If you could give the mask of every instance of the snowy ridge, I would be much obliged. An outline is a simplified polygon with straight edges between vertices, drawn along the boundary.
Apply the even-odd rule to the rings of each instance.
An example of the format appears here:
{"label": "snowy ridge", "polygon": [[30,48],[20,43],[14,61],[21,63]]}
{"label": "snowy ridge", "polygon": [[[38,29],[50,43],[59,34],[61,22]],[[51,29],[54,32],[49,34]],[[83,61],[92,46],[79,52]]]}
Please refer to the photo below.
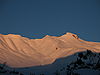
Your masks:
{"label": "snowy ridge", "polygon": [[85,41],[81,39],[76,35],[72,33],[67,33],[59,37],[54,36],[50,36],[48,35],[44,37],[41,39],[31,39],[23,37],[19,35],[10,34],[6,35],[4,35],[0,34],[0,63],[2,63],[6,62],[7,65],[13,67],[22,67],[37,66],[41,65],[52,64],[55,60],[59,58],[68,56],[74,54],[74,53],[84,51],[88,49],[94,52],[100,52],[100,43],[95,42],[91,42]]}

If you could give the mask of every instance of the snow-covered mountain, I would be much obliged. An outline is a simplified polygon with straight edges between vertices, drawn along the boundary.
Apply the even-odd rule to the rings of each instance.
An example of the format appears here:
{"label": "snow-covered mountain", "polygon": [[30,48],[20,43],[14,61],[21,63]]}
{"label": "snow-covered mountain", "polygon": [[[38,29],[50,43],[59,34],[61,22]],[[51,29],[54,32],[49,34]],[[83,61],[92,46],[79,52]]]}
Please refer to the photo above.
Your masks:
{"label": "snow-covered mountain", "polygon": [[[0,75],[90,75],[100,75],[100,43],[98,42],[91,42],[80,39],[78,36],[72,33],[67,33],[63,35],[58,37],[54,36],[51,36],[47,35],[41,39],[31,39],[23,37],[19,35],[10,34],[6,35],[4,35],[0,34],[0,63],[4,65],[0,65]],[[5,66],[5,64],[9,66],[10,67]],[[11,67],[13,68],[10,68]]]}
{"label": "snow-covered mountain", "polygon": [[58,37],[54,36],[51,36],[47,35],[41,39],[31,39],[17,35],[12,34],[4,35],[0,34],[0,63],[2,63],[6,62],[7,65],[13,67],[23,67],[36,66],[49,64],[53,63],[56,59],[68,56],[74,54],[74,53],[84,51],[88,49],[88,50],[92,50],[94,52],[100,52],[100,43],[94,42],[85,41],[81,39],[76,35],[71,33],[67,33],[63,35]]}

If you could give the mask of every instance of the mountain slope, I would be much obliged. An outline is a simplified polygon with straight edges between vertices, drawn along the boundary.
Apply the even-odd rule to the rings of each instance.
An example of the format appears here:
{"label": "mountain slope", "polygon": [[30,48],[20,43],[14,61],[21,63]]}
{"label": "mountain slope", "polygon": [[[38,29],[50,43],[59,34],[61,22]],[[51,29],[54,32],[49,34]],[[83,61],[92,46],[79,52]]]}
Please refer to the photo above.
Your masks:
{"label": "mountain slope", "polygon": [[59,58],[68,56],[74,54],[74,53],[84,51],[88,49],[93,51],[94,52],[100,52],[100,43],[95,42],[91,42],[85,41],[81,39],[76,35],[71,33],[66,33],[66,34],[59,37],[46,35],[44,38],[40,39],[30,39],[23,37],[19,35],[10,34],[6,35],[4,35],[0,34],[0,63],[2,63],[6,62],[7,64],[8,65],[12,67],[22,67],[37,66],[41,65],[50,64],[54,62],[55,60]]}
{"label": "mountain slope", "polygon": [[5,65],[5,64],[0,65],[0,75],[90,75],[88,74],[93,75],[100,75],[100,53],[93,52],[89,50],[84,51],[75,53],[72,55],[66,57],[58,58],[57,61],[56,59],[54,63],[46,65],[40,66],[27,67],[21,68],[10,68],[6,66]]}

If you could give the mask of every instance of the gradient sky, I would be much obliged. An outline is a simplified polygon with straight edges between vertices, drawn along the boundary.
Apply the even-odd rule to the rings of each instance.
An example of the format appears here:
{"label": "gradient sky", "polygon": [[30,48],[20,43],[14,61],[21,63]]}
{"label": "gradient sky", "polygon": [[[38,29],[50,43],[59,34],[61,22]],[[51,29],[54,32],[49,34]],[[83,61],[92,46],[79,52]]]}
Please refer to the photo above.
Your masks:
{"label": "gradient sky", "polygon": [[57,36],[61,35],[66,32],[70,32],[78,34],[80,37],[81,38],[90,41],[96,41],[100,42],[100,0],[0,0],[0,33],[3,34],[7,34],[11,33],[15,34],[19,34],[26,37],[33,38],[41,38],[47,34]]}

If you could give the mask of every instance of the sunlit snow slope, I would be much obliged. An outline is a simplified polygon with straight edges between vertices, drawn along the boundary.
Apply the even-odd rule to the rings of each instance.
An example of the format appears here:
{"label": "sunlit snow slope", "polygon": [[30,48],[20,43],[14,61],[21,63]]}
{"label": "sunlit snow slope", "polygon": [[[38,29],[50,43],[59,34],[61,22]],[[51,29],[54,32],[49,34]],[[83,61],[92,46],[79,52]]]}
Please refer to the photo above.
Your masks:
{"label": "sunlit snow slope", "polygon": [[77,52],[83,51],[89,49],[87,50],[91,50],[95,52],[100,52],[100,43],[95,42],[91,42],[85,41],[79,38],[78,37],[77,35],[70,33],[66,33],[66,34],[59,37],[46,35],[44,38],[40,39],[30,39],[23,37],[19,35],[10,34],[6,35],[4,35],[0,34],[0,63],[2,63],[6,62],[7,64],[8,65],[12,67],[25,67],[41,65],[49,64],[53,63],[56,59],[67,56],[73,54]]}

